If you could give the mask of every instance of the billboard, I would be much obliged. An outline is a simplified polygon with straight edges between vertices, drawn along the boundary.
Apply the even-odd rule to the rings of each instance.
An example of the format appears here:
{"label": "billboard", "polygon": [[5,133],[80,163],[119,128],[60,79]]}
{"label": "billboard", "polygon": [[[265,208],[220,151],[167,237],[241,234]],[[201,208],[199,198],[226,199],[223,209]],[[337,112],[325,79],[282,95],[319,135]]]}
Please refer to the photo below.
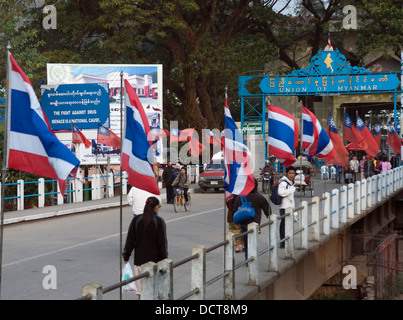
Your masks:
{"label": "billboard", "polygon": [[[121,116],[124,124],[124,115],[121,111],[121,73],[124,79],[128,80],[137,94],[142,104],[149,122],[150,128],[162,128],[163,111],[162,94],[162,65],[110,64],[59,64],[49,63],[47,66],[47,82],[48,86],[52,85],[71,84],[94,84],[99,85],[104,84],[108,86],[109,122],[104,125],[120,137],[121,135]],[[82,164],[105,164],[108,154],[112,163],[116,164],[120,163],[120,159],[115,150],[111,150],[107,151],[105,146],[95,146],[93,141],[94,148],[85,149],[80,144],[78,156]],[[86,129],[79,123],[75,123],[79,129],[84,129],[83,132],[89,140],[96,140],[96,129]],[[156,161],[162,162],[162,143],[159,141],[153,145],[155,153]],[[58,137],[68,145],[69,139],[66,134],[57,133]],[[103,152],[98,153],[94,150],[103,150]],[[83,113],[86,108],[81,108]]]}
{"label": "billboard", "polygon": [[102,84],[69,84],[46,86],[42,86],[41,103],[43,109],[49,121],[50,125],[53,131],[64,130],[71,130],[71,121],[81,129],[97,129],[99,123],[102,125],[109,127],[109,91],[107,82]]}

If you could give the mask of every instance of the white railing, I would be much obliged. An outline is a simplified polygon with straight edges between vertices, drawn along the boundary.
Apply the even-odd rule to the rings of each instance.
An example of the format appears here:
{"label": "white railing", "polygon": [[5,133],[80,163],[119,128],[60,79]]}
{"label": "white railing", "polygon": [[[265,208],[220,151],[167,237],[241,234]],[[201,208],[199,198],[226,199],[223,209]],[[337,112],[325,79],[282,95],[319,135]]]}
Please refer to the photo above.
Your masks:
{"label": "white railing", "polygon": [[[4,198],[5,201],[9,201],[15,199],[16,203],[16,210],[25,210],[25,199],[36,197],[36,201],[37,207],[45,207],[45,198],[48,196],[56,198],[54,202],[58,205],[71,202],[84,202],[84,192],[91,192],[91,200],[98,200],[104,197],[114,197],[114,188],[120,186],[120,182],[115,185],[115,180],[119,178],[121,174],[115,174],[111,173],[107,175],[96,174],[90,177],[70,178],[66,179],[66,186],[65,197],[62,196],[57,180],[45,180],[44,178],[40,178],[36,181],[25,181],[21,179],[13,183],[6,183],[4,187],[9,188],[16,185],[16,195]],[[123,171],[121,180],[122,186],[122,193],[123,195],[127,194],[127,172]],[[37,193],[31,194],[26,194],[25,186],[33,184],[37,184]],[[53,188],[57,191],[46,192],[45,184],[53,184]],[[85,185],[85,181],[90,181],[90,187],[86,188]],[[2,186],[0,184],[0,191]]]}
{"label": "white railing", "polygon": [[[248,225],[248,230],[240,235],[235,235],[230,232],[226,234],[225,240],[209,248],[198,246],[192,249],[192,255],[175,263],[168,258],[157,263],[149,262],[141,266],[141,274],[103,289],[102,285],[95,283],[90,284],[83,287],[83,295],[78,299],[101,299],[104,294],[116,289],[132,281],[141,279],[143,291],[141,296],[143,300],[160,299],[174,299],[174,268],[191,261],[191,281],[190,290],[175,299],[206,299],[206,287],[223,278],[223,299],[227,300],[243,298],[235,294],[236,288],[235,271],[243,265],[247,266],[247,283],[252,286],[259,286],[262,282],[259,270],[263,267],[259,262],[261,255],[267,254],[266,262],[263,270],[267,272],[279,272],[281,259],[296,258],[296,250],[305,250],[305,255],[313,244],[319,242],[321,235],[328,235],[347,224],[358,219],[371,209],[387,199],[395,193],[403,188],[403,167],[398,167],[386,173],[374,176],[367,179],[346,185],[338,189],[333,189],[331,193],[326,192],[321,197],[315,196],[310,203],[302,200],[301,207],[294,209],[287,209],[284,216],[270,215],[269,221],[259,225],[252,223]],[[223,272],[209,280],[206,279],[207,253],[224,246],[224,260]],[[247,236],[248,250],[248,258],[235,265],[235,238]],[[263,247],[258,240],[259,231],[268,227],[267,238]],[[285,219],[285,239],[279,240],[279,223],[280,219]],[[294,212],[298,213],[298,222],[294,222]],[[286,244],[284,249],[278,248],[281,243]],[[280,256],[280,250],[284,250],[284,254]],[[183,272],[177,277],[183,277]]]}

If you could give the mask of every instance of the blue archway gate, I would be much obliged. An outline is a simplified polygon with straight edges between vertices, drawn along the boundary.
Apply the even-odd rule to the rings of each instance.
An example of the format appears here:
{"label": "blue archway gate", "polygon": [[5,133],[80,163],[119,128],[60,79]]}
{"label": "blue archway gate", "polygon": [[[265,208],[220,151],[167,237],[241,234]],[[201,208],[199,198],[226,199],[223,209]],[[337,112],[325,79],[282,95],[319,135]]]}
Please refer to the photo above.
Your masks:
{"label": "blue archway gate", "polygon": [[[352,67],[345,57],[337,49],[333,51],[326,51],[320,50],[311,60],[307,67],[296,70],[287,75],[264,75],[242,76],[238,77],[238,89],[241,100],[241,127],[248,126],[253,123],[261,126],[265,144],[266,147],[266,97],[273,96],[330,95],[361,94],[382,93],[393,93],[394,114],[395,126],[399,123],[396,110],[398,93],[402,92],[398,90],[400,83],[399,77],[400,72],[396,71],[392,72],[372,72],[360,67]],[[251,81],[255,83],[259,82],[258,86],[250,85]],[[253,88],[254,93],[251,93],[249,87]],[[267,147],[264,155],[267,157]],[[400,124],[396,129],[400,130]]]}

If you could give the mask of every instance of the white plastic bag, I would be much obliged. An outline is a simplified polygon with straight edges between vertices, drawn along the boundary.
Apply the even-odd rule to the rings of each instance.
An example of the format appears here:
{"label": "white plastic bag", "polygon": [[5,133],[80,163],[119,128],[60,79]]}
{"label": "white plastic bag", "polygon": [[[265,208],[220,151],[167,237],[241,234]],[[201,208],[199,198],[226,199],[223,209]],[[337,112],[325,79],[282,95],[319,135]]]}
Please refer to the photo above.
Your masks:
{"label": "white plastic bag", "polygon": [[[134,277],[133,271],[130,265],[130,263],[126,263],[123,268],[122,271],[122,281],[124,281]],[[135,281],[133,281],[121,287],[123,293],[126,292],[137,292],[137,288],[135,284]]]}

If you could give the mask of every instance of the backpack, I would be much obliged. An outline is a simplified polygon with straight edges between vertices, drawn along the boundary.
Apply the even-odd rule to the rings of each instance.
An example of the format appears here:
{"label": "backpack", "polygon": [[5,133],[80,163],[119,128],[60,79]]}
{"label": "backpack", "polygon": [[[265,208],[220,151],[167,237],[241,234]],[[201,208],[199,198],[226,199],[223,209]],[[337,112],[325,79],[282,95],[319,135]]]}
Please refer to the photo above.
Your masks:
{"label": "backpack", "polygon": [[[280,205],[282,202],[282,197],[278,194],[278,190],[279,184],[277,186],[273,186],[271,189],[271,194],[270,199],[272,203],[276,205]],[[289,184],[290,185],[287,181],[283,180],[284,181],[287,183],[287,188]]]}
{"label": "backpack", "polygon": [[240,196],[242,203],[242,204],[236,211],[233,216],[233,222],[234,224],[238,224],[248,220],[255,217],[255,211],[253,207],[250,202],[248,202],[245,196]]}

